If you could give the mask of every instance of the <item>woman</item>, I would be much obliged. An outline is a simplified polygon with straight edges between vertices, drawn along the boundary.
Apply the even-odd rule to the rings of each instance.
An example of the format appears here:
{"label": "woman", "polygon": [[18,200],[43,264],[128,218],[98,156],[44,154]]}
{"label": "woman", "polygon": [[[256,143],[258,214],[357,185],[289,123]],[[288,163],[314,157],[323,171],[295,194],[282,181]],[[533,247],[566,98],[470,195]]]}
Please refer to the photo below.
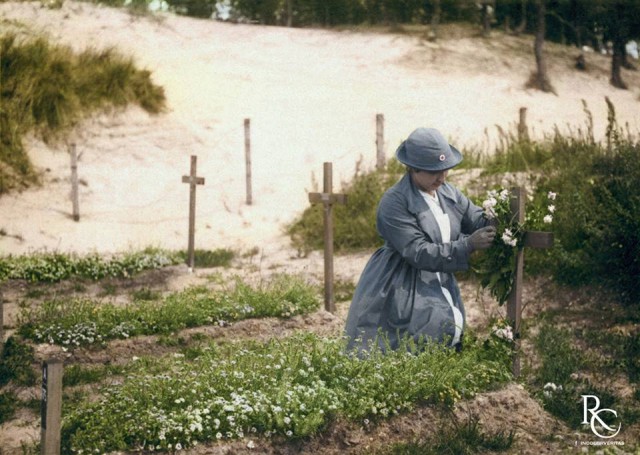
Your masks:
{"label": "woman", "polygon": [[462,161],[462,154],[449,144],[436,129],[418,128],[402,143],[396,152],[397,159],[407,167],[406,175],[385,193],[380,201],[377,212],[377,230],[386,243],[370,259],[363,272],[355,292],[346,323],[346,334],[349,338],[349,349],[366,350],[376,343],[383,351],[388,347],[395,350],[404,336],[412,337],[417,341],[421,338],[446,343],[460,349],[464,325],[465,311],[453,272],[467,269],[470,255],[474,250],[490,248],[495,236],[495,227],[489,226],[481,208],[475,205],[456,188],[445,182],[448,171]]}

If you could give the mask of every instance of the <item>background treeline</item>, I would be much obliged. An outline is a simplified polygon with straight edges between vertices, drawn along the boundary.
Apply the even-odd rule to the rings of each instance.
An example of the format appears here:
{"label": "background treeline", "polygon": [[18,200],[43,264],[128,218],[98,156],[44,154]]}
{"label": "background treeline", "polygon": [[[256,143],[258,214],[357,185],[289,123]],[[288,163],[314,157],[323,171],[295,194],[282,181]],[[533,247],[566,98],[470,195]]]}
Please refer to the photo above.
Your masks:
{"label": "background treeline", "polygon": [[[167,0],[170,5],[189,15],[208,17],[215,11],[216,3],[230,7],[231,20],[254,22],[267,25],[314,26],[358,25],[362,24],[379,25],[418,24],[431,25],[435,23],[460,22],[484,24],[516,33],[535,31],[536,24],[537,4],[544,0],[225,0]],[[616,42],[619,34],[627,37],[638,36],[640,29],[640,0],[545,0],[547,22],[547,39],[568,44],[585,45],[600,49],[607,41]]]}

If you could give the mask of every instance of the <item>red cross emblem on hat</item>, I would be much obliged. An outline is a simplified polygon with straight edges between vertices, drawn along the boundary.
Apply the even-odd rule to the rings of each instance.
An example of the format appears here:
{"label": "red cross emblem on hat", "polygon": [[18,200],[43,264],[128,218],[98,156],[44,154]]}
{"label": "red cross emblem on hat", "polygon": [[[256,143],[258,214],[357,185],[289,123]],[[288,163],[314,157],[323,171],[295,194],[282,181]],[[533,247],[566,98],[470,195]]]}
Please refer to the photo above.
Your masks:
{"label": "red cross emblem on hat", "polygon": [[444,154],[442,154],[439,156],[439,160],[441,161],[445,161],[446,158]]}

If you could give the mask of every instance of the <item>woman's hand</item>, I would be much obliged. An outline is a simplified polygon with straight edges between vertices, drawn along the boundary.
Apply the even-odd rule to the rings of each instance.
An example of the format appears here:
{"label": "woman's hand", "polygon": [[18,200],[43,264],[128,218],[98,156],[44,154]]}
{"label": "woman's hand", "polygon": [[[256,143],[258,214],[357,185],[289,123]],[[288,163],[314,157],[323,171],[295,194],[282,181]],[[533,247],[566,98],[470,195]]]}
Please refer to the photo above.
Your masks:
{"label": "woman's hand", "polygon": [[486,226],[488,227],[481,228],[477,230],[472,234],[468,238],[470,244],[473,251],[477,250],[481,250],[489,248],[493,244],[496,234],[496,228],[493,226]]}

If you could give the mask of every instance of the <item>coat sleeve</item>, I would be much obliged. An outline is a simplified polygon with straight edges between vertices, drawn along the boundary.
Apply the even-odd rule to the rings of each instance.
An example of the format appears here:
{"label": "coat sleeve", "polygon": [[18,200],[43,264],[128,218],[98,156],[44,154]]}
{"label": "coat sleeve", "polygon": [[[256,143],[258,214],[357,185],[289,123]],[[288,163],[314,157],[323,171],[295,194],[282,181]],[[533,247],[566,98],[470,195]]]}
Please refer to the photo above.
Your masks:
{"label": "coat sleeve", "polygon": [[377,227],[378,231],[387,244],[395,250],[412,266],[418,269],[433,272],[442,272],[447,273],[468,269],[471,249],[466,235],[449,243],[435,243],[433,239],[429,238],[421,228],[415,215],[409,212],[407,200],[398,193],[387,193],[383,197],[378,208],[377,217]]}
{"label": "coat sleeve", "polygon": [[456,189],[457,203],[459,207],[461,207],[462,216],[461,221],[461,230],[462,234],[469,235],[476,231],[476,230],[486,226],[490,223],[484,215],[484,212],[482,208],[476,205],[469,199]]}

